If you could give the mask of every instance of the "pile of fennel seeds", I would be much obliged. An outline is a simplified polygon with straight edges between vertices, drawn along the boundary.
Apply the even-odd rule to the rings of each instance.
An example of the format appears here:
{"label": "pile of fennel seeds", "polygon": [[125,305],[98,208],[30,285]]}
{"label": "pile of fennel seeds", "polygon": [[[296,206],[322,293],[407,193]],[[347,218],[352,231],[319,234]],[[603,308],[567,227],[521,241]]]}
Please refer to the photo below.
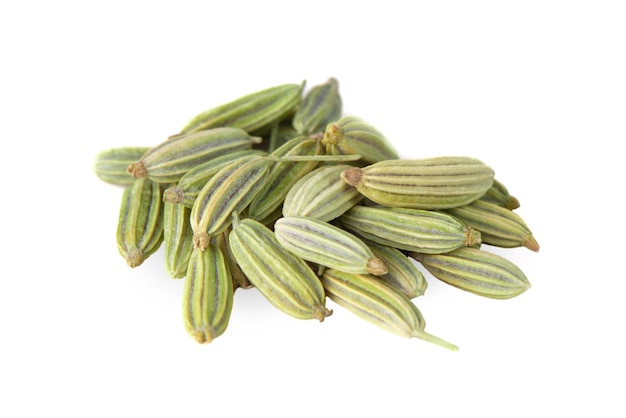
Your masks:
{"label": "pile of fennel seeds", "polygon": [[123,187],[116,238],[119,252],[130,267],[138,267],[163,245],[165,270],[172,278],[185,280],[182,305],[183,323],[188,333],[199,343],[207,343],[226,332],[233,306],[233,294],[239,289],[256,289],[272,305],[292,318],[323,320],[333,313],[326,305],[326,299],[369,322],[398,335],[419,338],[456,351],[458,347],[425,331],[425,321],[415,302],[428,289],[424,269],[435,278],[457,288],[486,298],[509,299],[524,293],[531,285],[522,270],[508,259],[488,251],[481,244],[504,248],[525,247],[536,252],[540,247],[523,219],[514,211],[520,205],[486,163],[471,156],[445,156],[402,160],[392,143],[368,121],[342,113],[342,101],[337,80],[332,78],[305,91],[305,83],[280,85],[256,92],[197,114],[179,131],[151,147],[130,146],[104,150],[95,157],[94,171],[102,181]]}

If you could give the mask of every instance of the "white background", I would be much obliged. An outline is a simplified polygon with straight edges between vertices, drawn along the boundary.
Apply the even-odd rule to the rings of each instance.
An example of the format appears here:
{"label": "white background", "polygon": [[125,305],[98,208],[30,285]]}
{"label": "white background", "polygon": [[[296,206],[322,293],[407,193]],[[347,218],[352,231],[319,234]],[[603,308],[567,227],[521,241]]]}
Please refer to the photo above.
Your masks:
{"label": "white background", "polygon": [[[0,8],[0,87],[2,271],[0,289],[0,416],[259,416],[452,416],[513,417],[578,415],[604,417],[624,417],[626,295],[623,146],[626,135],[626,14],[622,2],[598,1],[282,2],[139,2],[135,1],[77,2],[63,1],[3,2]],[[415,300],[427,320],[427,330],[460,346],[457,354],[417,339],[405,340],[362,321],[329,302],[336,312],[324,322],[295,320],[273,309],[255,290],[238,291],[228,331],[209,345],[199,345],[184,332],[181,316],[182,280],[169,279],[162,266],[162,251],[131,270],[117,252],[115,234],[121,189],[97,180],[91,165],[100,150],[124,145],[156,145],[201,111],[251,92],[284,83],[320,84],[332,75],[339,80],[345,113],[356,114],[379,128],[405,157],[418,158],[442,155],[470,155],[486,161],[522,204],[518,210],[542,245],[539,254],[521,248],[499,251],[522,268],[534,287],[518,298],[503,301],[481,298],[431,280],[425,296]]]}

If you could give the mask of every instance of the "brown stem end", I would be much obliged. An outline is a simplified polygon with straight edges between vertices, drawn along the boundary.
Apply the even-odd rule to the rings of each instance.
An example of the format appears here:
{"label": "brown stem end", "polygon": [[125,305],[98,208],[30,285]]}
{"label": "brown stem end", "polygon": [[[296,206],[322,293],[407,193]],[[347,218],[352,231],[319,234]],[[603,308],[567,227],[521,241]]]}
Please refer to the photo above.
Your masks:
{"label": "brown stem end", "polygon": [[387,273],[388,271],[382,260],[376,257],[373,257],[368,260],[366,268],[369,273],[373,275],[383,275]]}
{"label": "brown stem end", "polygon": [[360,187],[362,182],[363,173],[361,168],[357,167],[348,168],[341,172],[340,176],[343,181],[347,184],[354,187]]}
{"label": "brown stem end", "polygon": [[136,178],[145,178],[147,174],[144,164],[140,161],[139,161],[135,163],[132,163],[128,166],[126,171],[133,177]]}

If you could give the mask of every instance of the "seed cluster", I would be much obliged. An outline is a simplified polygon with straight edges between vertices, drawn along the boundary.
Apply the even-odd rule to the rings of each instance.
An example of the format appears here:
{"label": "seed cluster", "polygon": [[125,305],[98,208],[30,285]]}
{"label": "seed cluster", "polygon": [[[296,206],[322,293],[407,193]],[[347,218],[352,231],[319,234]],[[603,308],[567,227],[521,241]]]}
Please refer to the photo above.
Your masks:
{"label": "seed cluster", "polygon": [[520,203],[494,175],[492,168],[474,157],[448,156],[418,159],[401,159],[393,145],[371,124],[353,115],[343,115],[337,79],[331,78],[305,92],[305,83],[282,85],[259,91],[207,110],[191,119],[180,132],[151,147],[128,146],[101,151],[95,158],[94,171],[102,181],[124,187],[117,230],[117,248],[130,267],[137,267],[164,245],[164,269],[173,278],[184,278],[183,321],[187,332],[200,343],[208,343],[226,331],[233,307],[233,294],[238,289],[257,289],[274,307],[295,318],[323,320],[333,313],[326,305],[327,299],[377,326],[401,336],[419,338],[455,351],[458,347],[425,331],[425,321],[414,300],[426,292],[427,282],[422,267],[435,278],[470,293],[490,298],[506,299],[521,295],[531,284],[516,264],[483,248],[482,244],[506,248],[524,247],[537,252],[540,247],[526,224],[514,210]]}

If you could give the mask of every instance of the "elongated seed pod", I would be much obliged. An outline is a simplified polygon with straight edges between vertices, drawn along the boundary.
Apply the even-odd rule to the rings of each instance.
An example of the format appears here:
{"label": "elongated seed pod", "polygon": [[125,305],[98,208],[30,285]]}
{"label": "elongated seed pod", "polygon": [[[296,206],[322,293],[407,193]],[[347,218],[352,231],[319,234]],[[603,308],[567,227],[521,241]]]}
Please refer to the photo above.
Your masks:
{"label": "elongated seed pod", "polygon": [[191,208],[197,196],[208,181],[222,168],[227,165],[236,161],[241,163],[254,158],[267,155],[267,153],[259,150],[248,149],[222,155],[200,164],[186,172],[176,185],[166,189],[163,194],[163,199],[165,202],[178,203]]}
{"label": "elongated seed pod", "polygon": [[191,133],[211,128],[228,126],[240,128],[248,132],[259,131],[269,127],[282,119],[294,110],[301,100],[305,82],[299,84],[287,84],[276,86],[246,95],[230,102],[215,107],[199,114],[190,120],[182,129],[181,133]]}
{"label": "elongated seed pod", "polygon": [[353,186],[368,199],[385,206],[421,209],[445,209],[465,205],[483,196],[493,183],[494,171],[478,159],[466,157],[436,157],[419,160],[389,160],[376,163],[363,168],[355,167],[345,170],[341,176],[346,183]]}
{"label": "elongated seed pod", "polygon": [[424,254],[412,252],[411,256],[418,261],[436,278],[450,285],[477,295],[495,299],[510,299],[523,293],[531,286],[524,273],[512,262],[498,255],[476,248],[461,248],[449,253],[443,254]]}
{"label": "elongated seed pod", "polygon": [[457,346],[425,332],[425,322],[421,313],[408,297],[386,283],[370,275],[345,273],[334,269],[326,269],[323,274],[321,280],[327,295],[332,301],[365,320],[385,330],[405,338],[413,337],[425,340],[454,351],[458,350]]}
{"label": "elongated seed pod", "polygon": [[395,248],[385,245],[378,244],[367,240],[366,243],[376,257],[380,259],[388,269],[387,273],[376,277],[395,288],[405,295],[410,299],[423,295],[427,287],[427,283],[422,273],[410,258],[401,251]]}
{"label": "elongated seed pod", "polygon": [[345,116],[338,121],[328,124],[325,130],[322,142],[326,148],[326,153],[331,155],[357,154],[361,155],[361,162],[365,164],[369,164],[386,160],[393,160],[399,158],[397,152],[393,146],[378,130],[368,123],[354,116]]}
{"label": "elongated seed pod", "polygon": [[446,212],[454,216],[465,224],[481,232],[481,238],[483,243],[505,248],[525,247],[533,251],[539,251],[539,245],[532,233],[520,215],[510,210],[493,203],[479,199],[467,205],[446,210]]}
{"label": "elongated seed pod", "polygon": [[229,127],[206,130],[187,135],[182,135],[164,142],[152,148],[143,155],[140,160],[129,165],[127,170],[133,177],[140,178],[146,177],[153,181],[161,183],[176,183],[188,171],[200,164],[222,155],[245,149],[251,149],[254,142],[258,141],[257,137],[252,137],[242,129]]}
{"label": "elongated seed pod", "polygon": [[310,218],[300,217],[284,217],[277,220],[274,225],[274,233],[279,243],[290,252],[308,261],[324,266],[347,272],[379,275],[387,273],[387,269],[381,260],[377,258],[362,240],[349,232],[325,222]]}
{"label": "elongated seed pod", "polygon": [[358,190],[341,180],[340,174],[350,166],[341,164],[321,166],[304,176],[294,184],[285,197],[282,210],[284,217],[297,216],[313,218],[326,222],[330,221],[338,217],[362,200],[363,196]]}
{"label": "elongated seed pod", "polygon": [[293,126],[300,134],[312,134],[318,132],[323,131],[329,123],[339,120],[341,116],[342,108],[342,100],[339,91],[338,79],[330,77],[325,83],[314,86],[303,98],[293,117]]}
{"label": "elongated seed pod", "polygon": [[356,205],[339,218],[342,226],[348,230],[373,242],[404,250],[428,253],[445,253],[463,246],[471,246],[481,243],[479,232],[467,226],[449,214],[429,210],[407,209],[399,209],[379,207],[370,207]]}
{"label": "elongated seed pod", "polygon": [[163,240],[163,203],[161,198],[162,188],[159,184],[146,179],[137,179],[132,185],[126,186],[122,198],[117,227],[117,244],[120,254],[125,258],[128,265],[133,268],[139,266],[151,255],[158,250]]}
{"label": "elongated seed pod", "polygon": [[215,237],[227,228],[231,222],[231,216],[233,212],[239,213],[247,206],[262,187],[266,179],[271,161],[263,157],[257,157],[242,164],[238,162],[232,163],[224,167],[209,180],[203,188],[196,199],[192,208],[190,219],[194,234],[193,243],[202,250],[209,244],[209,237]]}
{"label": "elongated seed pod", "polygon": [[187,273],[189,262],[193,248],[193,233],[190,223],[190,215],[191,209],[179,204],[164,202],[164,224],[163,235],[164,257],[164,266],[167,273],[173,278],[183,278]]}
{"label": "elongated seed pod", "polygon": [[[271,164],[269,174],[263,187],[251,202],[246,213],[247,216],[257,220],[262,221],[268,217],[283,204],[285,197],[293,185],[302,177],[307,174],[317,166],[317,161],[276,161]],[[323,155],[323,148],[318,140],[303,137],[290,140],[269,155],[276,157],[288,156]]]}
{"label": "elongated seed pod", "polygon": [[519,200],[516,197],[512,196],[504,184],[494,178],[493,184],[485,194],[481,196],[480,200],[484,200],[489,202],[494,203],[505,208],[512,210],[519,208],[520,206]]}
{"label": "elongated seed pod", "polygon": [[250,281],[269,302],[283,312],[293,317],[301,319],[317,319],[321,322],[326,317],[331,315],[332,311],[326,308],[324,290],[319,279],[304,260],[286,251],[277,240],[271,230],[259,222],[249,218],[239,221],[235,219],[229,238],[230,247],[237,262]]}
{"label": "elongated seed pod", "polygon": [[233,303],[233,285],[231,275],[223,254],[217,245],[211,244],[203,251],[194,249],[190,259],[185,281],[183,303],[183,317],[186,330],[198,343],[208,343],[224,333],[227,328],[231,315]]}
{"label": "elongated seed pod", "polygon": [[129,175],[126,170],[128,165],[140,159],[149,149],[149,147],[120,147],[102,151],[97,154],[94,164],[94,171],[98,178],[103,181],[112,184],[125,186],[133,183],[135,179]]}

